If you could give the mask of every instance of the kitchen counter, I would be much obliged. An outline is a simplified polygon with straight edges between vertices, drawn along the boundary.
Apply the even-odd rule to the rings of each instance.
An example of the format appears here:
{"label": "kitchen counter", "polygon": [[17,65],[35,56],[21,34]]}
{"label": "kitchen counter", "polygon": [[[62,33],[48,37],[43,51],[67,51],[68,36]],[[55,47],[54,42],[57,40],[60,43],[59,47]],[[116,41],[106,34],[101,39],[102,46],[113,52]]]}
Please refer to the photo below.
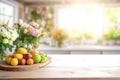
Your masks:
{"label": "kitchen counter", "polygon": [[111,51],[109,50],[113,51],[116,50],[114,51],[119,50],[120,50],[120,46],[108,46],[94,45],[81,45],[75,46],[77,45],[73,46],[62,47],[60,48],[52,47],[41,45],[39,49],[40,50],[45,50],[49,51],[47,50],[51,51],[49,50],[54,51],[52,50],[56,51],[60,51],[58,50],[63,51],[75,51],[79,50],[77,51],[82,50],[93,50],[98,51],[96,50],[100,51],[98,50]]}
{"label": "kitchen counter", "polygon": [[48,65],[42,68],[36,70],[26,71],[13,71],[15,72],[9,71],[4,71],[0,70],[0,80],[10,80],[8,79],[15,80],[61,80],[59,79],[68,80],[120,80],[120,55],[48,55],[52,57],[52,62]]}
{"label": "kitchen counter", "polygon": [[41,45],[38,50],[41,51],[43,51],[48,54],[74,54],[72,55],[77,54],[120,54],[120,46],[108,46],[94,45],[85,45],[71,46],[64,47],[58,48],[45,46]]}

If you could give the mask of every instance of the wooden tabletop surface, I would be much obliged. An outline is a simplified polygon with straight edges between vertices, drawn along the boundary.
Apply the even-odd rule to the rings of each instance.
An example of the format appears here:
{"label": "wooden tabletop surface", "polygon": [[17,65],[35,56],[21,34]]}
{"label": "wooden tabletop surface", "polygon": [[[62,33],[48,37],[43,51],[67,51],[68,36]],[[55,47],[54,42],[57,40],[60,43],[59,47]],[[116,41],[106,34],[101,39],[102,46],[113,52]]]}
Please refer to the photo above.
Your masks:
{"label": "wooden tabletop surface", "polygon": [[0,80],[4,80],[4,79],[8,80],[9,79],[14,80],[12,79],[19,80],[23,79],[28,80],[33,80],[40,79],[47,80],[48,78],[52,80],[53,80],[54,77],[54,80],[63,78],[63,80],[66,79],[73,80],[73,78],[77,78],[74,80],[120,80],[120,55],[48,55],[52,57],[52,62],[48,65],[42,68],[34,70],[28,71],[4,71],[0,70]]}

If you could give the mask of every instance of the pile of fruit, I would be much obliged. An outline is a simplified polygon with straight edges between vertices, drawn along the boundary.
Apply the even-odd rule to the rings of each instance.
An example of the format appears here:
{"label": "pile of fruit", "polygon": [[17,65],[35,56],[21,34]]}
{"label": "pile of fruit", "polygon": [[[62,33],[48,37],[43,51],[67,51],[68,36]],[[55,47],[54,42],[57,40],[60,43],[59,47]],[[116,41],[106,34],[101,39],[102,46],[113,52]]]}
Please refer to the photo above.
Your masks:
{"label": "pile of fruit", "polygon": [[41,63],[45,62],[47,59],[46,54],[44,52],[30,51],[29,54],[25,48],[18,48],[16,52],[12,54],[9,54],[7,58],[6,59],[7,64],[14,66],[21,65],[30,65],[34,64]]}

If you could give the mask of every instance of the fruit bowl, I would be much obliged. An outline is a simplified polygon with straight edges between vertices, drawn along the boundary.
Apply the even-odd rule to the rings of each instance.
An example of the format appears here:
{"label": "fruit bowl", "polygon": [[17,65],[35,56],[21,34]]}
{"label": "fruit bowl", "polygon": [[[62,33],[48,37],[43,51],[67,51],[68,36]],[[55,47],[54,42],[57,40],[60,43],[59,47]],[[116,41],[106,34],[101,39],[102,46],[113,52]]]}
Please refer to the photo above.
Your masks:
{"label": "fruit bowl", "polygon": [[37,69],[46,65],[51,62],[51,57],[47,56],[44,52],[40,52],[33,50],[32,50],[28,52],[27,49],[20,47],[22,48],[18,48],[14,53],[8,55],[5,61],[1,61],[0,64],[0,68],[1,70],[16,71],[30,70]]}
{"label": "fruit bowl", "polygon": [[30,65],[22,65],[12,66],[6,63],[6,61],[0,61],[0,70],[11,71],[22,71],[33,70],[38,69],[47,65],[51,62],[51,57],[47,56],[47,60],[45,62],[41,63],[34,64]]}

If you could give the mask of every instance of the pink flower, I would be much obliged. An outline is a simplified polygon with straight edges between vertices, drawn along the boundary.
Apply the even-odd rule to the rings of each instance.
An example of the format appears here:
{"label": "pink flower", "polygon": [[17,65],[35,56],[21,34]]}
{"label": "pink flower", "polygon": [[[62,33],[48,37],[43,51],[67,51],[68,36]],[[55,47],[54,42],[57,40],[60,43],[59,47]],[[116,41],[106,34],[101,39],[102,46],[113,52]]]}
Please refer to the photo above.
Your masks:
{"label": "pink flower", "polygon": [[37,7],[36,11],[39,15],[42,11],[42,8],[41,7]]}
{"label": "pink flower", "polygon": [[30,25],[33,26],[38,26],[40,25],[35,22],[30,22]]}
{"label": "pink flower", "polygon": [[29,31],[29,33],[33,35],[33,36],[37,36],[39,33],[40,32],[36,29],[32,27],[31,27]]}

